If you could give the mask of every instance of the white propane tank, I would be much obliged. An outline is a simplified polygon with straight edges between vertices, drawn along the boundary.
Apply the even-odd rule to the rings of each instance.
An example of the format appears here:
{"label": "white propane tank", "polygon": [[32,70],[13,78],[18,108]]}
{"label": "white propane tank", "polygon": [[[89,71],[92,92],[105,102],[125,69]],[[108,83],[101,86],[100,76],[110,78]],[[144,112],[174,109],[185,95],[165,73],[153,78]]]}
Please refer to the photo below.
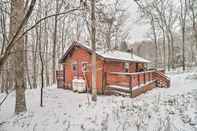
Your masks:
{"label": "white propane tank", "polygon": [[81,93],[85,92],[86,91],[85,84],[85,79],[84,81],[81,77],[79,80],[78,78],[78,92]]}
{"label": "white propane tank", "polygon": [[72,81],[72,87],[73,91],[77,91],[78,89],[78,79],[74,77],[74,79]]}

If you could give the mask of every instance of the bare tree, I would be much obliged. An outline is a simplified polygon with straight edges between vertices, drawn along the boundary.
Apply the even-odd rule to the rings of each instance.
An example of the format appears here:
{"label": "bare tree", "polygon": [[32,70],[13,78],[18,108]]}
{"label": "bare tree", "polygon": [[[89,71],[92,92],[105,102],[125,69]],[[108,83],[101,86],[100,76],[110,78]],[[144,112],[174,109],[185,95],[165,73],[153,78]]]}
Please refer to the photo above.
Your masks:
{"label": "bare tree", "polygon": [[92,101],[96,101],[97,99],[97,95],[96,80],[96,73],[97,75],[96,70],[96,25],[95,10],[95,0],[91,0],[91,23],[92,21],[91,26],[91,43],[93,51],[92,56]]}
{"label": "bare tree", "polygon": [[[16,41],[16,44],[14,48],[15,55],[13,56],[15,57],[14,60],[15,65],[16,65],[14,69],[15,73],[15,81],[16,97],[16,101],[15,112],[18,113],[25,111],[26,111],[25,93],[25,83],[24,78],[25,80],[24,73],[24,40],[22,37],[20,40]],[[18,1],[12,0],[11,3],[11,8],[10,25],[10,37],[13,37],[15,32],[16,32],[22,21],[22,19],[24,15],[24,1],[22,0],[16,0]]]}
{"label": "bare tree", "polygon": [[[194,0],[189,0],[189,9],[191,16],[192,25],[193,35],[195,41],[196,53],[197,55],[197,16],[196,18],[197,14],[197,7],[196,9],[197,2]],[[197,57],[196,55],[195,62],[197,63]]]}
{"label": "bare tree", "polygon": [[142,2],[141,4],[138,0],[135,0],[135,1],[142,13],[142,17],[143,17],[148,20],[151,26],[151,31],[153,36],[153,40],[155,45],[155,67],[159,66],[158,65],[158,40],[157,36],[158,38],[156,31],[156,25],[155,18],[156,20],[154,13],[152,12],[152,8],[147,2],[145,6]]}
{"label": "bare tree", "polygon": [[186,26],[186,22],[188,10],[188,4],[187,0],[179,0],[180,4],[180,14],[179,18],[181,30],[182,38],[182,66],[184,72],[185,69],[185,65],[186,67],[185,62],[185,38]]}

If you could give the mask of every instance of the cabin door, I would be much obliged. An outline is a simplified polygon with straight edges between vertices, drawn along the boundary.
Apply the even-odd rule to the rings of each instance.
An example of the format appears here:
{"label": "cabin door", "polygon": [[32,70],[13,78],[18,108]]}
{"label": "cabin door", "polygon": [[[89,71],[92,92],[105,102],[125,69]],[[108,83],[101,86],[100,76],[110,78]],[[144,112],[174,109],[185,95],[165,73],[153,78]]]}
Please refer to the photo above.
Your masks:
{"label": "cabin door", "polygon": [[77,61],[74,61],[71,65],[72,72],[73,78],[78,77],[78,66]]}

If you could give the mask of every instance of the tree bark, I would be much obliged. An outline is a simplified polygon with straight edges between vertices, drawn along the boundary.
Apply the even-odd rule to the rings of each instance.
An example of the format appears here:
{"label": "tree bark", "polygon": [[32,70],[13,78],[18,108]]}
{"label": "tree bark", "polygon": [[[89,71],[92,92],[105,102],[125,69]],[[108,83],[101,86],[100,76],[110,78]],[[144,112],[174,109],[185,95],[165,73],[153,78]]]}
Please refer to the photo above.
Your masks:
{"label": "tree bark", "polygon": [[96,38],[95,40],[96,34],[96,30],[95,25],[96,27],[95,23],[96,25],[95,10],[95,0],[91,0],[91,22],[92,20],[91,27],[91,42],[93,51],[92,54],[92,101],[96,101],[97,99],[97,95],[96,80]]}
{"label": "tree bark", "polygon": [[[57,37],[57,27],[58,21],[58,17],[56,14],[54,22],[54,32],[53,37],[54,35],[53,42],[53,57],[52,55],[53,61],[53,85],[56,81],[56,75],[55,77],[56,69],[56,51]],[[59,11],[58,6],[59,8],[59,0],[56,0],[56,13],[60,12]]]}
{"label": "tree bark", "polygon": [[[24,39],[22,38],[14,42],[17,44],[15,44],[14,49],[15,55],[13,61],[14,59],[15,66],[14,70],[15,74],[15,80],[16,98],[15,113],[19,114],[18,113],[26,111],[25,93],[24,68]],[[12,28],[10,30],[10,36],[13,37],[13,33],[14,35],[17,31],[17,30],[22,22],[23,18],[25,14],[24,13],[24,0],[11,0],[11,9],[10,24]],[[19,34],[21,34],[20,31]]]}
{"label": "tree bark", "polygon": [[[48,63],[48,50],[49,52],[48,48],[49,42],[48,43],[48,38],[47,23],[49,21],[45,20],[44,21],[44,35],[45,49],[46,54],[45,55],[45,63],[44,61],[45,65],[45,72],[46,86],[48,87],[50,84],[49,76]],[[45,10],[46,10],[45,13],[45,17],[49,14],[47,12],[48,8],[46,5]]]}
{"label": "tree bark", "polygon": [[196,56],[194,54],[195,58],[195,64],[197,64],[197,28],[196,23],[197,25],[196,21],[197,22],[195,11],[195,7],[194,2],[196,0],[189,0],[189,4],[191,13],[192,25],[193,32],[193,36],[195,40],[195,44]]}
{"label": "tree bark", "polygon": [[29,70],[28,61],[28,56],[27,58],[28,54],[28,50],[27,52],[28,46],[28,34],[26,34],[25,37],[25,61],[26,71],[26,75],[29,87],[30,87],[31,90],[32,88],[32,86],[29,74]]}
{"label": "tree bark", "polygon": [[[38,36],[36,36],[35,44],[32,45],[32,49],[33,63],[33,88],[37,88],[37,50],[38,46],[37,48],[38,44]],[[36,35],[37,33],[37,26],[36,29],[35,28],[36,31]]]}

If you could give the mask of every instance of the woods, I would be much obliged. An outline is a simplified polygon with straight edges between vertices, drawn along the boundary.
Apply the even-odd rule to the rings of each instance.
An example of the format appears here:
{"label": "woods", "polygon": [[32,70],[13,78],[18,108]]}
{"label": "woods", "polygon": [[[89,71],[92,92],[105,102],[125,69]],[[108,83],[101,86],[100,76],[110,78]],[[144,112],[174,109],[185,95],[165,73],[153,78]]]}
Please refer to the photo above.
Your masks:
{"label": "woods", "polygon": [[[58,60],[68,45],[74,40],[85,41],[92,45],[92,49],[96,50],[96,43],[101,47],[112,49],[114,44],[117,48],[118,39],[123,39],[126,37],[119,36],[122,23],[121,17],[125,16],[124,11],[119,11],[118,6],[122,3],[117,0],[115,3],[107,4],[100,2],[94,3],[96,2],[91,3],[88,1],[67,1],[61,0],[41,2],[42,1],[31,0],[33,1],[18,1],[19,5],[13,2],[13,6],[10,7],[11,3],[7,1],[1,1],[1,40],[2,38],[1,47],[1,55],[0,59],[1,75],[1,92],[7,91],[11,88],[19,89],[18,94],[20,101],[23,106],[18,112],[26,110],[25,107],[25,88],[29,88],[31,89],[41,87],[52,85],[56,82],[55,71],[61,68],[61,66],[57,66]],[[112,18],[106,14],[108,9],[112,11]],[[93,100],[96,99],[96,88],[93,92]],[[105,33],[104,39],[96,39],[101,37]],[[95,61],[95,55],[93,55],[93,64]],[[13,77],[13,72],[15,69],[15,77]],[[105,30],[105,24],[109,29]],[[9,26],[6,22],[10,20]],[[93,76],[93,83],[96,79]],[[122,12],[119,16],[117,12]],[[110,7],[104,10],[104,7]],[[98,30],[96,34],[96,26]],[[52,75],[48,72],[53,72]],[[18,109],[17,105],[15,109]],[[102,44],[103,42],[107,44]],[[12,16],[13,13],[14,19]]]}
{"label": "woods", "polygon": [[180,131],[197,131],[197,91],[196,87],[197,83],[197,0],[0,0],[0,131],[106,131]]}
{"label": "woods", "polygon": [[[195,45],[196,38],[195,36],[196,24],[195,20],[197,11],[196,6],[196,1],[190,0],[191,1],[179,0],[175,1],[167,0],[150,0],[152,1],[144,0],[135,1],[139,8],[139,11],[141,14],[142,21],[146,23],[150,23],[150,31],[149,33],[150,39],[154,41],[155,47],[156,58],[155,59],[155,65],[159,65],[165,67],[167,66],[169,70],[176,67],[182,66],[183,70],[185,70],[187,66],[195,65],[196,61],[195,55],[197,51],[196,52]],[[158,59],[159,57],[159,61],[157,61]]]}
{"label": "woods", "polygon": [[[41,88],[43,94],[43,88],[47,86],[51,86],[56,83],[56,70],[62,70],[62,66],[57,62],[67,48],[72,42],[77,40],[90,46],[95,52],[97,48],[108,50],[106,51],[117,49],[124,51],[130,50],[130,45],[129,41],[131,33],[127,24],[129,16],[128,10],[123,0],[114,0],[110,2],[89,0],[74,0],[70,1],[60,0],[47,0],[43,1],[39,0],[24,1],[22,0],[13,1],[4,0],[0,2],[0,82],[1,92],[6,92],[8,95],[10,90],[16,89],[16,113],[21,112],[26,110],[25,99],[25,89],[30,88],[30,89]],[[170,70],[181,66],[184,71],[188,67],[196,65],[197,61],[197,32],[196,28],[197,2],[194,0],[179,0],[175,1],[171,0],[134,0],[133,2],[138,8],[139,18],[139,22],[145,23],[149,27],[146,38],[154,45],[154,60],[151,65],[155,68],[161,67]],[[96,71],[96,54],[92,53],[92,62],[92,100],[96,102]],[[41,96],[41,106],[43,106],[43,100]]]}

